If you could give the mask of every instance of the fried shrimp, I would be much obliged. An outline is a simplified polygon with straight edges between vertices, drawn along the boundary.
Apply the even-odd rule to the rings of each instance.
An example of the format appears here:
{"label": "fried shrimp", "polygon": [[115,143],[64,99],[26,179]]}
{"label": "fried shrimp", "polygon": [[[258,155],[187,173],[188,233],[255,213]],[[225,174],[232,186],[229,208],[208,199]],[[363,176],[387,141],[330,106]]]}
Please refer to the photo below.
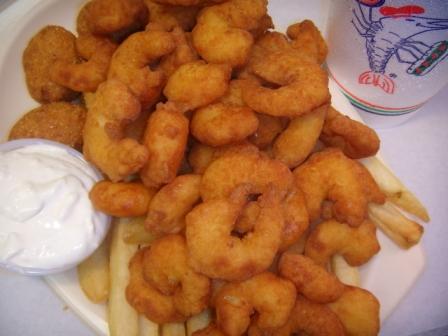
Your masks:
{"label": "fried shrimp", "polygon": [[344,285],[340,282],[336,276],[326,271],[326,269],[316,263],[311,259],[305,256],[297,254],[284,253],[280,259],[278,267],[279,267],[279,274],[283,277],[292,281],[295,285],[298,292],[302,294],[308,299],[314,302],[321,303],[325,303],[334,301],[340,297],[344,290]]}
{"label": "fried shrimp", "polygon": [[114,182],[118,182],[129,175],[137,172],[146,162],[148,158],[148,150],[136,141],[132,139],[124,137],[124,129],[126,125],[137,118],[140,112],[140,105],[137,99],[124,84],[117,80],[108,80],[100,85],[92,102],[90,103],[84,128],[84,137],[83,152],[87,160],[93,163]]}
{"label": "fried shrimp", "polygon": [[180,27],[183,31],[190,31],[195,26],[196,22],[196,16],[200,8],[195,6],[178,6],[166,5],[160,4],[155,1],[151,0],[144,0],[145,3],[149,10],[149,24],[157,24],[161,26],[164,30],[169,31],[176,27]]}
{"label": "fried shrimp", "polygon": [[254,194],[262,194],[273,185],[279,190],[282,199],[293,184],[293,177],[288,167],[278,161],[270,159],[260,152],[244,151],[221,156],[210,164],[204,173],[201,185],[201,196],[204,201],[228,197],[238,185],[247,183],[252,186]]}
{"label": "fried shrimp", "polygon": [[76,63],[78,60],[75,47],[75,37],[72,33],[61,27],[57,26],[46,26],[32,37],[24,51],[22,59],[26,82],[29,92],[33,99],[41,103],[46,103],[59,101],[63,100],[68,101],[72,100],[77,97],[77,93],[51,80],[50,75],[51,68],[55,61],[60,61],[66,63]]}
{"label": "fried shrimp", "polygon": [[227,105],[220,103],[215,103],[196,110],[191,121],[191,134],[197,139],[203,143],[212,146],[221,146],[242,141],[255,132],[258,126],[258,120],[255,114],[250,108]]}
{"label": "fried shrimp", "polygon": [[103,35],[108,35],[116,33],[121,34],[135,31],[144,27],[147,21],[149,11],[142,0],[92,0],[85,8],[84,16],[90,32],[94,34]]}
{"label": "fried shrimp", "polygon": [[89,197],[94,207],[103,212],[112,216],[119,217],[129,217],[142,216],[146,214],[151,199],[155,194],[157,190],[146,188],[143,184],[136,182],[127,182],[115,183],[105,180],[95,183],[89,194]]}
{"label": "fried shrimp", "polygon": [[[330,94],[328,88],[328,78],[327,74],[317,63],[298,57],[293,54],[279,51],[268,55],[256,63],[252,64],[252,72],[262,80],[254,79],[249,79],[245,81],[243,88],[243,97],[246,104],[254,110],[258,112],[274,116],[279,116],[296,117],[315,109],[329,102],[330,98]],[[262,81],[279,86],[278,88],[264,87]]]}
{"label": "fried shrimp", "polygon": [[244,65],[247,61],[252,46],[254,42],[254,38],[250,31],[258,28],[262,20],[267,14],[267,0],[230,0],[223,4],[213,6],[205,8],[200,12],[197,18],[197,23],[193,30],[193,43],[200,56],[208,62],[213,63],[222,63],[229,64],[233,67],[239,67]]}
{"label": "fried shrimp", "polygon": [[328,108],[327,104],[308,113],[291,120],[288,126],[275,140],[272,151],[274,158],[284,163],[290,168],[294,168],[301,164],[311,153],[321,133],[325,118]]}
{"label": "fried shrimp", "polygon": [[192,110],[209,104],[224,95],[227,91],[231,74],[231,70],[230,66],[223,64],[208,64],[203,61],[197,61],[184,64],[177,69],[171,76],[168,81],[163,92],[169,101],[175,102],[182,106],[184,110]]}
{"label": "fried shrimp", "polygon": [[268,271],[255,276],[250,279],[241,282],[229,283],[223,286],[217,294],[216,303],[216,321],[218,328],[222,330],[226,335],[232,336],[243,335],[249,327],[251,316],[256,312],[258,315],[256,321],[256,326],[261,330],[268,330],[280,327],[287,322],[289,316],[294,306],[296,298],[296,291],[293,284],[289,281],[276,276]]}
{"label": "fried shrimp", "polygon": [[109,39],[86,34],[79,36],[76,42],[76,46],[78,53],[88,61],[81,63],[68,63],[57,59],[51,68],[50,74],[50,78],[53,82],[78,92],[95,92],[99,85],[106,80],[108,70],[111,58],[117,47],[118,46]]}
{"label": "fried shrimp", "polygon": [[305,255],[321,265],[326,265],[332,256],[339,253],[351,266],[359,266],[369,261],[381,249],[376,234],[376,227],[370,220],[365,220],[360,226],[355,228],[349,226],[344,223],[340,223],[334,220],[327,220],[317,225],[309,235],[305,245]]}
{"label": "fried shrimp", "polygon": [[305,20],[303,21],[292,25],[287,28],[287,35],[291,40],[291,47],[299,51],[300,51],[301,55],[314,59],[318,64],[322,64],[325,60],[328,53],[328,48],[326,43],[320,32],[311,20]]}
{"label": "fried shrimp", "polygon": [[271,145],[274,140],[285,128],[285,124],[281,118],[271,116],[263,114],[257,113],[256,115],[259,121],[257,130],[254,134],[249,137],[249,141],[259,148],[264,149]]}
{"label": "fried shrimp", "polygon": [[380,328],[380,321],[379,316],[380,304],[376,297],[368,291],[361,288],[349,286],[345,286],[345,289],[341,297],[336,301],[327,305],[338,317],[342,323],[348,336],[362,335],[369,336],[378,335]]}
{"label": "fried shrimp", "polygon": [[200,199],[199,187],[200,187],[201,176],[193,174],[179,175],[170,183],[161,188],[155,195],[150,202],[145,223],[146,229],[156,234],[173,233],[177,233],[184,229],[185,225],[185,216]]}
{"label": "fried shrimp", "polygon": [[189,121],[179,110],[175,104],[171,103],[160,103],[150,117],[145,132],[143,142],[149,153],[149,158],[147,163],[140,172],[140,176],[144,184],[149,187],[159,187],[163,184],[170,183],[176,176],[183,159],[187,143],[189,128]]}
{"label": "fried shrimp", "polygon": [[175,42],[171,33],[159,30],[151,30],[135,33],[128,37],[118,48],[114,54],[111,61],[108,74],[108,78],[116,78],[125,83],[139,100],[144,110],[158,101],[165,81],[165,77],[162,71],[158,70],[152,71],[148,66],[161,58],[161,57],[170,53],[175,49]]}
{"label": "fried shrimp", "polygon": [[190,263],[195,270],[212,278],[228,280],[242,280],[264,271],[270,266],[281,244],[281,236],[284,224],[278,191],[272,187],[264,192],[258,199],[260,211],[252,231],[241,238],[236,237],[231,234],[236,221],[247,201],[247,196],[253,192],[252,188],[247,184],[238,186],[228,199],[220,199],[207,201],[195,207],[186,217],[186,235],[187,243],[190,254]]}
{"label": "fried shrimp", "polygon": [[321,211],[322,203],[326,200],[332,201],[332,211],[335,219],[353,226],[358,226],[363,222],[367,215],[367,206],[369,202],[384,203],[384,196],[368,171],[359,163],[346,157],[341,150],[332,148],[314,154],[303,164],[295,169],[293,173],[295,177],[296,185],[303,191],[311,221],[318,219],[321,215]]}
{"label": "fried shrimp", "polygon": [[375,155],[378,151],[380,146],[380,140],[375,131],[368,126],[343,115],[332,107],[330,107],[326,118],[320,138],[327,146],[340,148],[346,156],[355,159],[363,158]]}
{"label": "fried shrimp", "polygon": [[184,7],[193,6],[197,6],[210,4],[223,2],[227,0],[153,0],[156,2],[160,4],[170,5],[175,6],[186,6]]}
{"label": "fried shrimp", "polygon": [[148,247],[137,252],[130,262],[130,281],[126,289],[126,296],[128,301],[139,313],[143,313],[147,318],[157,323],[164,323],[184,321],[189,317],[199,313],[207,307],[210,294],[210,281],[207,277],[197,273],[188,265],[188,253],[184,238],[179,235],[167,235],[155,241]]}
{"label": "fried shrimp", "polygon": [[42,138],[62,143],[75,148],[80,148],[82,144],[82,130],[84,126],[87,111],[81,106],[66,102],[55,102],[53,103],[45,104],[30,111],[23,116],[15,123],[10,132],[8,139],[11,140],[23,138]]}

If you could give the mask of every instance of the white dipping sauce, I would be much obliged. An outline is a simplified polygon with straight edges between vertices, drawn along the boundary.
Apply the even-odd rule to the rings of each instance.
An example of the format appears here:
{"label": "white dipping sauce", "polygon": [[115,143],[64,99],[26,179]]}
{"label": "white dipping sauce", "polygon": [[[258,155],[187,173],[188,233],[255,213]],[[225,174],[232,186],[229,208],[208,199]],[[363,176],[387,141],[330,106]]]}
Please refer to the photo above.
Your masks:
{"label": "white dipping sauce", "polygon": [[74,266],[96,249],[106,234],[109,226],[108,217],[94,209],[87,195],[98,177],[93,169],[81,158],[69,153],[67,149],[43,143],[31,145],[0,153],[0,265],[23,273],[38,274],[57,272]]}

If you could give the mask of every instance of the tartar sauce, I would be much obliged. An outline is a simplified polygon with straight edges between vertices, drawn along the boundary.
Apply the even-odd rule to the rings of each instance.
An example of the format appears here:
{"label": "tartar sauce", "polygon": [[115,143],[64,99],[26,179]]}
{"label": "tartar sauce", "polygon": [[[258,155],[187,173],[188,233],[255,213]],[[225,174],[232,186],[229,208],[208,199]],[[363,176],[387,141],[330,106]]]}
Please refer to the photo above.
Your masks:
{"label": "tartar sauce", "polygon": [[109,226],[107,216],[95,210],[89,200],[88,193],[98,177],[93,169],[80,157],[75,156],[64,148],[54,146],[47,143],[34,144],[0,153],[0,265],[23,273],[38,274],[55,272],[74,266],[96,249],[106,234]]}

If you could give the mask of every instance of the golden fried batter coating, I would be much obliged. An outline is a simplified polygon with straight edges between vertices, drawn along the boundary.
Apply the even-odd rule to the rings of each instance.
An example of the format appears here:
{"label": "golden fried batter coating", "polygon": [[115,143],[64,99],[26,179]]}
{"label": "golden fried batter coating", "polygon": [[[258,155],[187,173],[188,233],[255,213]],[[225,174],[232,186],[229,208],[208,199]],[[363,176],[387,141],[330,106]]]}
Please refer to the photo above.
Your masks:
{"label": "golden fried batter coating", "polygon": [[168,80],[163,92],[169,101],[175,102],[182,106],[184,110],[192,110],[209,104],[224,95],[227,91],[231,74],[231,69],[229,65],[221,64],[208,64],[203,61],[197,61],[184,64],[175,71]]}
{"label": "golden fried batter coating", "polygon": [[227,335],[232,336],[244,335],[251,322],[250,318],[255,312],[259,315],[256,320],[256,327],[262,330],[269,330],[280,327],[286,323],[295,303],[296,297],[296,291],[293,284],[289,281],[276,276],[268,271],[255,276],[245,281],[241,282],[229,283],[223,286],[217,294],[216,303],[217,326]]}
{"label": "golden fried batter coating", "polygon": [[186,7],[191,6],[206,5],[223,2],[228,1],[226,0],[153,0],[156,2],[160,4],[170,5],[177,6],[184,6]]}
{"label": "golden fried batter coating", "polygon": [[276,137],[285,129],[286,123],[280,118],[258,113],[256,113],[259,123],[258,129],[256,131],[253,135],[249,137],[249,141],[261,149],[265,149],[270,146]]}
{"label": "golden fried batter coating", "polygon": [[223,4],[207,7],[200,12],[197,18],[197,23],[193,30],[193,43],[200,56],[208,62],[213,63],[222,63],[229,64],[233,67],[239,67],[244,65],[247,61],[254,39],[252,35],[249,31],[257,29],[262,24],[265,29],[266,21],[262,20],[267,14],[267,0],[230,0]]}
{"label": "golden fried batter coating", "polygon": [[84,131],[84,141],[83,152],[87,160],[93,163],[114,182],[122,180],[129,175],[137,172],[146,162],[148,158],[148,150],[134,139],[126,138],[124,132],[126,125],[138,118],[141,108],[140,103],[124,84],[117,80],[111,79],[101,84],[98,89],[89,105]]}
{"label": "golden fried batter coating", "polygon": [[170,183],[161,188],[152,199],[149,205],[145,226],[147,230],[157,234],[173,233],[177,233],[184,229],[185,225],[185,216],[200,199],[199,188],[200,190],[201,175],[191,174],[178,176]]}
{"label": "golden fried batter coating", "polygon": [[39,102],[46,103],[64,100],[65,101],[73,100],[78,95],[75,92],[54,82],[50,78],[50,70],[55,61],[61,61],[65,63],[74,63],[78,60],[75,48],[75,36],[70,32],[59,26],[46,26],[32,37],[24,51],[22,60],[25,74],[26,82],[30,95]]}
{"label": "golden fried batter coating", "polygon": [[327,220],[317,225],[309,235],[305,247],[305,255],[321,265],[326,265],[332,256],[336,254],[341,254],[350,266],[359,266],[369,261],[381,249],[376,234],[376,227],[371,221],[366,220],[358,227],[351,227],[343,223],[340,223],[334,220]]}
{"label": "golden fried batter coating", "polygon": [[185,31],[190,31],[195,26],[196,22],[196,16],[201,7],[194,6],[178,6],[166,5],[160,4],[155,1],[151,0],[144,0],[145,3],[149,10],[149,23],[152,24],[156,23],[162,27],[165,31],[171,31],[175,27],[179,27]]}
{"label": "golden fried batter coating", "polygon": [[220,330],[219,329],[214,322],[211,322],[206,328],[199,330],[195,331],[192,335],[193,336],[225,336],[225,334]]}
{"label": "golden fried batter coating", "polygon": [[207,307],[210,293],[210,279],[196,272],[187,264],[188,254],[184,238],[179,235],[167,235],[153,242],[149,247],[139,250],[130,262],[130,281],[126,289],[126,296],[128,301],[138,312],[143,314],[149,319],[160,324],[164,323],[185,321],[188,317],[199,313]]}
{"label": "golden fried batter coating", "polygon": [[255,114],[250,108],[227,105],[220,103],[215,103],[196,110],[191,121],[191,134],[197,139],[206,145],[215,146],[222,146],[242,141],[255,132],[258,126],[258,120]]}
{"label": "golden fried batter coating", "polygon": [[340,282],[336,276],[330,273],[324,268],[316,263],[311,259],[303,255],[288,253],[284,253],[280,259],[278,267],[279,267],[279,274],[283,277],[292,281],[295,285],[298,292],[302,294],[308,299],[314,302],[321,303],[333,302],[341,296],[344,290],[344,285]]}
{"label": "golden fried batter coating", "polygon": [[348,157],[355,159],[362,158],[375,155],[378,151],[380,146],[380,140],[375,131],[366,125],[354,120],[349,117],[342,114],[332,107],[330,107],[326,118],[320,138],[327,146],[340,148]]}
{"label": "golden fried batter coating", "polygon": [[328,48],[326,43],[320,32],[311,20],[305,20],[303,21],[292,25],[287,28],[287,34],[291,40],[291,46],[302,54],[315,60],[318,64],[322,64],[325,60],[328,53]]}
{"label": "golden fried batter coating", "polygon": [[349,286],[345,286],[344,294],[336,301],[328,304],[329,308],[338,316],[344,327],[348,336],[354,336],[358,335],[373,336],[378,335],[380,328],[379,312],[380,308],[380,304],[376,297],[368,291],[361,288]]}
{"label": "golden fried batter coating", "polygon": [[221,199],[206,201],[195,207],[186,217],[186,233],[187,244],[190,254],[190,263],[195,270],[212,278],[228,280],[242,280],[264,271],[270,266],[280,246],[284,223],[280,205],[280,198],[277,191],[271,188],[264,193],[258,200],[260,211],[252,231],[241,239],[231,234],[234,226],[239,215],[247,202],[247,198],[253,191],[250,185],[240,185],[232,194],[229,199]]}
{"label": "golden fried batter coating", "polygon": [[152,71],[149,66],[163,56],[172,52],[175,48],[175,41],[170,33],[159,30],[150,30],[135,33],[128,37],[117,49],[112,58],[109,69],[108,78],[117,78],[129,87],[133,94],[138,97],[143,109],[150,107],[158,101],[165,81],[165,77],[162,71],[158,70]]}
{"label": "golden fried batter coating", "polygon": [[140,176],[144,184],[149,187],[159,187],[163,184],[170,183],[176,176],[182,162],[186,148],[189,130],[189,121],[179,110],[175,104],[171,103],[164,104],[160,103],[150,117],[145,132],[143,142],[149,154],[149,158],[147,163],[140,172]]}
{"label": "golden fried batter coating", "polygon": [[11,140],[23,138],[41,138],[51,140],[62,143],[75,148],[80,148],[82,144],[82,131],[86,117],[86,110],[81,106],[66,102],[56,102],[45,104],[28,112],[17,121],[12,128],[7,139]]}
{"label": "golden fried batter coating", "polygon": [[358,226],[363,222],[367,215],[367,206],[369,202],[384,203],[384,196],[369,173],[360,163],[348,158],[338,149],[331,148],[314,154],[303,164],[295,169],[294,173],[296,184],[304,193],[311,222],[317,219],[321,216],[321,211],[322,203],[326,200],[332,201],[332,211],[335,219],[353,226]]}
{"label": "golden fried batter coating", "polygon": [[89,194],[90,199],[95,208],[109,215],[117,217],[129,217],[142,216],[146,214],[150,201],[156,193],[156,190],[147,188],[142,184],[137,182],[121,182],[115,183],[105,180],[96,183],[91,190]]}

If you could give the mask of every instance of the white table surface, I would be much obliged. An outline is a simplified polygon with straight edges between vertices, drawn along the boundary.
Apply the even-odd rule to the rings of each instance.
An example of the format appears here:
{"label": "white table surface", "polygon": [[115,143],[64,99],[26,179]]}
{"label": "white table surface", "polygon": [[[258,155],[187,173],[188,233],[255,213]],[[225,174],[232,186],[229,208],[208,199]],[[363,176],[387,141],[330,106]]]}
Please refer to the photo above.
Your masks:
{"label": "white table surface", "polygon": [[[393,128],[378,130],[382,143],[382,155],[398,177],[427,205],[432,221],[425,226],[425,233],[422,241],[427,257],[426,269],[406,298],[402,301],[396,310],[386,321],[382,327],[381,335],[399,336],[416,335],[435,336],[448,335],[448,242],[448,205],[448,87],[446,87],[409,120],[404,124]],[[17,275],[0,269],[0,335],[16,336],[83,335],[87,336],[94,335],[93,331],[65,305],[42,279]],[[0,6],[10,0],[0,0]]]}

